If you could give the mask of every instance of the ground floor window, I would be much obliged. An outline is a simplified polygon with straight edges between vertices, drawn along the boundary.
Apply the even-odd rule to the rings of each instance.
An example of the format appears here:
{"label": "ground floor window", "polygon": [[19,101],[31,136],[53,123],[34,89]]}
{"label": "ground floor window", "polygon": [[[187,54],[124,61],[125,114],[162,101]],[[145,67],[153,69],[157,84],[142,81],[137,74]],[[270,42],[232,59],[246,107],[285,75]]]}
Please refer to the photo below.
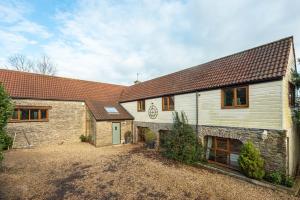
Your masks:
{"label": "ground floor window", "polygon": [[225,165],[232,168],[238,168],[238,159],[242,145],[242,142],[238,140],[234,139],[218,137],[211,136],[207,136],[205,137],[206,149],[206,159],[212,162],[215,162],[222,165]]}
{"label": "ground floor window", "polygon": [[11,120],[10,118],[10,122],[25,122],[36,121],[40,122],[47,121],[49,120],[49,116],[48,111],[50,108],[50,107],[24,106],[16,106],[16,109],[15,107]]}

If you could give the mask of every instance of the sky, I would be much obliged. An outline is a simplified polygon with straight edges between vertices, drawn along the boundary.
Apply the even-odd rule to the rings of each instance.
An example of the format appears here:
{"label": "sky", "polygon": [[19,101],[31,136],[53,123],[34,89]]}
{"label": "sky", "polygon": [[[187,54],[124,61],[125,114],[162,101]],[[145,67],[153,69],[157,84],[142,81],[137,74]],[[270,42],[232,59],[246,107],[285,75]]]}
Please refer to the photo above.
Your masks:
{"label": "sky", "polygon": [[8,68],[7,58],[15,54],[23,54],[32,59],[36,59],[42,55],[47,55],[53,60],[57,67],[57,75],[67,77],[102,82],[130,85],[137,79],[137,73],[139,73],[139,80],[144,81],[202,63],[240,51],[290,36],[294,36],[296,56],[300,57],[300,0],[294,0],[225,0],[184,0],[180,1],[170,0],[134,0],[122,1],[112,0],[108,1],[100,0],[16,0],[0,0],[0,68]]}

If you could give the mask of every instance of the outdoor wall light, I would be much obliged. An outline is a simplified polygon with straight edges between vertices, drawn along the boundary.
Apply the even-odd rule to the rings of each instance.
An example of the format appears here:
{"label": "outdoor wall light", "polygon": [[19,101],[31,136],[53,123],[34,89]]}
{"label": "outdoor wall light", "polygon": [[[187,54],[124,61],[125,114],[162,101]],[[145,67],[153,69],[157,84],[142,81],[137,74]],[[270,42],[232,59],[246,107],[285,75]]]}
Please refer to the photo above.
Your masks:
{"label": "outdoor wall light", "polygon": [[268,137],[268,131],[266,130],[265,129],[262,133],[261,138],[262,140],[266,140]]}

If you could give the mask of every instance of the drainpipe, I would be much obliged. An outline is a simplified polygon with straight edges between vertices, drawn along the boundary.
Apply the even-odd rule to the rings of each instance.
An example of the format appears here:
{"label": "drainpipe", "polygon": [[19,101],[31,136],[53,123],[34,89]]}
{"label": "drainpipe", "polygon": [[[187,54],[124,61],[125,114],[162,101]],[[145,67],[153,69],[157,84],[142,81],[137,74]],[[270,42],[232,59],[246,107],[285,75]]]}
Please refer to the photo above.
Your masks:
{"label": "drainpipe", "polygon": [[196,129],[197,139],[199,137],[198,128],[198,116],[199,118],[198,113],[198,101],[199,93],[200,92],[196,91],[196,110],[195,108],[196,112]]}

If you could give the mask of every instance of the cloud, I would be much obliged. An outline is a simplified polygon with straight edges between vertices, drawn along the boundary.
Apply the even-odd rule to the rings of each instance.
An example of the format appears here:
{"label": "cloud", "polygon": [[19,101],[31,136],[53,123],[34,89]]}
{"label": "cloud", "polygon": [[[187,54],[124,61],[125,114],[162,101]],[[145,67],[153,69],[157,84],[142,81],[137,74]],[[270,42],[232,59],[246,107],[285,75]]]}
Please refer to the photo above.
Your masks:
{"label": "cloud", "polygon": [[13,23],[20,20],[23,20],[24,18],[23,16],[31,10],[29,7],[22,2],[18,1],[12,2],[14,1],[10,1],[2,0],[0,4],[0,22],[11,23]]}
{"label": "cloud", "polygon": [[[201,49],[194,46],[185,45],[183,41],[177,41],[175,37],[177,33],[181,29],[189,28],[190,25],[180,18],[183,6],[183,2],[146,1],[140,2],[131,2],[124,4],[115,4],[108,2],[100,1],[80,1],[78,5],[73,11],[69,12],[59,13],[56,18],[60,21],[60,30],[62,34],[58,42],[56,41],[45,46],[45,51],[52,57],[60,63],[66,63],[58,69],[65,75],[71,75],[66,72],[66,67],[73,75],[95,80],[130,84],[136,79],[136,73],[139,73],[144,80],[160,74],[174,71],[174,67],[185,66],[196,62],[201,54]],[[82,73],[78,74],[78,68],[83,68]],[[65,54],[70,55],[61,57]],[[74,73],[69,70],[73,69]]]}
{"label": "cloud", "polygon": [[[106,82],[126,84],[132,84],[138,72],[142,81],[202,63],[226,55],[292,35],[295,36],[296,55],[300,55],[300,26],[298,26],[300,19],[299,7],[300,1],[296,0],[287,1],[283,0],[248,1],[232,0],[225,1],[193,0],[186,1],[142,0],[109,1],[87,0],[81,0],[62,8],[56,3],[52,11],[35,8],[28,3],[18,1],[14,2],[6,1],[0,3],[0,32],[2,51],[0,48],[0,61],[10,52],[22,51],[29,56],[38,49],[41,54],[48,54],[57,64],[59,75],[77,78]],[[29,19],[28,14],[46,12],[48,16],[53,16],[51,24],[38,24],[33,17]]]}
{"label": "cloud", "polygon": [[21,20],[12,26],[8,28],[9,32],[20,33],[28,33],[33,34],[37,37],[41,37],[44,39],[46,39],[50,37],[51,35],[46,29],[45,27],[33,22],[26,20]]}
{"label": "cloud", "polygon": [[[57,13],[56,18],[59,22],[60,38],[44,46],[45,51],[52,57],[60,63],[59,70],[63,75],[72,76],[101,81],[132,84],[136,77],[136,73],[141,74],[142,81],[157,76],[202,63],[209,60],[291,35],[300,36],[300,32],[296,25],[299,20],[299,13],[291,7],[291,2],[281,1],[262,1],[248,2],[235,0],[214,2],[208,1],[161,1],[157,0],[151,1],[123,1],[118,3],[111,1],[78,1],[76,6],[71,10]],[[298,1],[293,1],[295,7],[300,7]]]}
{"label": "cloud", "polygon": [[[28,15],[33,12],[32,7],[28,4],[22,1],[4,1],[6,0],[0,2],[0,44],[1,48],[0,50],[1,60],[0,64],[5,65],[4,59],[12,54],[18,53],[22,53],[29,48],[38,46],[40,39],[47,39],[52,35],[47,30],[47,28],[34,22],[28,19]],[[32,52],[28,52],[24,54],[32,54]]]}

